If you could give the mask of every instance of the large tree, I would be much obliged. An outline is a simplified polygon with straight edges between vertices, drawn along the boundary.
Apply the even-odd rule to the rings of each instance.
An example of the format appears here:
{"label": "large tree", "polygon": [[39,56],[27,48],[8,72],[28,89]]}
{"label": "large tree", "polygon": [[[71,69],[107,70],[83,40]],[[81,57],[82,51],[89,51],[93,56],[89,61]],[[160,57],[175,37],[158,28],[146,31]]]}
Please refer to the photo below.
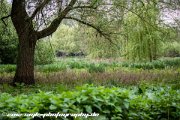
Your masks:
{"label": "large tree", "polygon": [[35,84],[34,75],[34,55],[35,51],[36,43],[40,39],[50,35],[56,31],[63,19],[69,19],[77,21],[81,23],[89,26],[95,29],[101,34],[104,36],[107,36],[107,34],[101,30],[100,26],[95,25],[97,24],[92,24],[93,22],[93,14],[98,13],[103,14],[102,11],[106,9],[107,11],[108,7],[104,7],[100,6],[104,3],[102,0],[13,0],[12,3],[12,8],[11,12],[9,16],[2,18],[4,19],[10,16],[17,33],[19,41],[18,50],[17,67],[14,78],[13,83],[14,85],[16,82],[20,83],[24,83],[28,85],[33,84]]}

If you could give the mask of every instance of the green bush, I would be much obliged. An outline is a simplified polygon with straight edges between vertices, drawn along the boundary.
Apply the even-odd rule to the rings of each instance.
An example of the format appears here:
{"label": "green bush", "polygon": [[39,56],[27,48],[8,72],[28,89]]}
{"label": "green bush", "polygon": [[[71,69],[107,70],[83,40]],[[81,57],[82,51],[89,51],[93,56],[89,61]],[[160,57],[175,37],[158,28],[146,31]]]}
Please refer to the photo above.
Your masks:
{"label": "green bush", "polygon": [[[4,25],[2,21],[0,21],[0,64],[12,64],[16,63],[17,56],[17,52],[18,40],[15,30],[11,21],[9,20],[11,19],[6,19],[6,24],[9,26]],[[7,3],[7,1],[3,0],[5,1],[1,1],[0,6],[1,10],[0,14],[0,18],[1,18],[8,15],[9,14],[11,9],[10,8],[11,5]]]}
{"label": "green bush", "polygon": [[50,43],[46,40],[42,41],[39,41],[37,44],[35,54],[35,64],[49,64],[54,62],[55,61],[55,57],[53,49],[51,47]]}
{"label": "green bush", "polygon": [[17,55],[17,38],[12,39],[14,38],[2,39],[0,38],[1,39],[0,42],[1,42],[0,47],[0,63],[5,64],[12,64],[16,63]]}
{"label": "green bush", "polygon": [[[11,19],[6,19],[6,24],[9,26],[6,26],[1,20],[0,23],[0,64],[12,64],[16,63],[17,53],[18,38],[17,37],[16,32],[11,21],[9,20]],[[5,0],[0,3],[0,9],[1,7],[0,12],[1,10],[0,14],[0,18],[1,18],[9,14],[11,9],[10,8],[11,5],[7,3],[7,0],[6,2]]]}
{"label": "green bush", "polygon": [[82,39],[76,39],[77,33],[77,29],[76,31],[77,26],[71,26],[64,24],[62,24],[61,27],[58,28],[56,32],[52,35],[51,40],[53,47],[54,45],[55,50],[60,50],[68,52],[76,52],[81,51],[84,46],[83,46],[81,42],[82,42]]}
{"label": "green bush", "polygon": [[[173,88],[169,86],[154,86],[148,87],[148,85],[143,85],[138,87],[124,88],[114,87],[110,88],[100,87],[96,87],[92,85],[85,85],[81,87],[77,87],[75,91],[69,91],[61,93],[53,92],[46,92],[40,91],[37,93],[32,93],[28,95],[24,94],[16,95],[18,96],[13,96],[7,93],[1,93],[0,100],[0,113],[4,113],[2,114],[6,116],[0,116],[0,119],[7,119],[6,114],[15,113],[41,113],[39,114],[48,113],[85,113],[90,114],[95,112],[99,114],[100,116],[93,119],[98,119],[102,118],[106,119],[127,120],[154,120],[167,119],[176,120],[180,119],[180,91]],[[21,117],[9,117],[9,119],[23,119],[22,115]],[[86,119],[82,117],[77,117],[81,120]],[[68,119],[72,118],[69,115]],[[28,118],[33,119],[32,116]],[[63,117],[60,118],[63,119]]]}

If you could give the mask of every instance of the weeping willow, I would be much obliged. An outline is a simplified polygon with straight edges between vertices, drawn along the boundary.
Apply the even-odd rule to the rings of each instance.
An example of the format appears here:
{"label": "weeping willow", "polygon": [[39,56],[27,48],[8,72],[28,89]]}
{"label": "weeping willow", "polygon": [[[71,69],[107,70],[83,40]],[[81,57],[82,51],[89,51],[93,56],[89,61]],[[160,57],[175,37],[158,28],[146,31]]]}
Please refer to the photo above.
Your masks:
{"label": "weeping willow", "polygon": [[125,35],[126,33],[126,37],[124,37],[124,41],[123,45],[125,50],[124,51],[126,55],[126,58],[133,61],[151,61],[158,58],[158,53],[160,50],[161,42],[163,38],[163,34],[160,30],[160,28],[157,24],[159,12],[158,8],[155,2],[145,2],[137,3],[139,2],[134,2],[131,6],[133,11],[129,11],[126,15],[125,19],[124,20],[123,31]]}
{"label": "weeping willow", "polygon": [[[120,55],[120,51],[118,47],[114,45],[116,45],[117,44],[118,46],[119,42],[113,39],[112,42],[114,43],[112,43],[106,39],[102,36],[97,33],[97,32],[90,28],[85,27],[81,27],[80,26],[79,31],[81,38],[79,36],[78,39],[81,39],[85,53],[87,53],[88,57],[95,58],[104,58],[119,57]],[[82,35],[83,33],[83,37]]]}

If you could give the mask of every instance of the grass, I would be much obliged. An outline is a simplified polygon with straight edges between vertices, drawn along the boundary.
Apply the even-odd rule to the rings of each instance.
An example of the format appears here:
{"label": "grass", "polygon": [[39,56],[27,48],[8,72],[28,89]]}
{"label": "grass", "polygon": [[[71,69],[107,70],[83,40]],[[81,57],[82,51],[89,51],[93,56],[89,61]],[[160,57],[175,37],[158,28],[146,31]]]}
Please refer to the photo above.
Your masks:
{"label": "grass", "polygon": [[[180,66],[180,58],[162,59],[151,62],[135,63],[127,62],[115,61],[111,60],[111,61],[104,60],[96,61],[88,59],[80,59],[74,58],[76,59],[70,58],[65,58],[67,59],[62,59],[52,64],[44,65],[39,65],[35,66],[35,70],[38,72],[52,72],[65,71],[68,69],[87,69],[90,73],[93,72],[104,72],[106,68],[107,69],[124,68],[145,69],[143,70],[158,69],[162,69],[175,68],[179,68]],[[6,72],[4,73],[10,73],[15,71],[16,67],[15,65],[0,65],[0,73]]]}
{"label": "grass", "polygon": [[[174,69],[158,70],[147,70],[137,69],[139,70],[133,69],[118,69],[110,71],[102,72],[96,72],[90,73],[86,70],[82,69],[83,70],[76,69],[78,70],[71,70],[71,69],[67,71],[51,72],[46,73],[42,72],[36,72],[35,75],[36,83],[41,84],[61,84],[69,86],[73,86],[80,85],[88,83],[97,85],[114,86],[118,86],[123,84],[126,85],[136,85],[142,82],[151,83],[164,83],[175,84],[180,85],[180,69],[176,69],[176,72]],[[10,73],[5,73],[0,75],[1,80],[5,83],[11,82],[12,78],[13,78],[14,74]]]}
{"label": "grass", "polygon": [[136,68],[139,69],[161,69],[172,68],[176,68],[180,67],[180,58],[175,58],[171,59],[164,59],[158,60],[151,62],[137,63],[122,63],[122,67]]}
{"label": "grass", "polygon": [[[97,84],[102,85],[109,85],[132,84],[137,84],[144,81],[147,82],[162,82],[175,83],[179,84],[180,76],[180,69],[179,64],[180,58],[168,59],[158,60],[151,63],[129,63],[113,61],[109,62],[110,61],[104,60],[92,61],[88,59],[74,59],[71,58],[67,59],[63,59],[58,61],[53,64],[45,65],[41,65],[35,66],[35,78],[37,82],[37,83],[41,84],[42,83],[48,83],[46,84],[53,83],[59,83],[67,85],[69,84],[74,86],[75,85],[89,83]],[[6,83],[11,81],[14,75],[15,67],[15,65],[0,65],[0,83]]]}

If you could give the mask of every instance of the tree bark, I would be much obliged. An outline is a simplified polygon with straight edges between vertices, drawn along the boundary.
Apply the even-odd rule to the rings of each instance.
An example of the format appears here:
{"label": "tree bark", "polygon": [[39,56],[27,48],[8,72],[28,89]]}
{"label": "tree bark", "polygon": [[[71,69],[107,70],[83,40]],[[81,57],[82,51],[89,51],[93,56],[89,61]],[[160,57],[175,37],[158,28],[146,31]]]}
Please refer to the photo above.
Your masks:
{"label": "tree bark", "polygon": [[13,84],[18,83],[23,83],[27,85],[30,85],[35,84],[34,73],[34,55],[36,42],[35,35],[31,35],[31,37],[27,36],[27,34],[26,33],[22,35],[22,38],[19,38],[18,54],[17,65],[15,76],[13,82]]}

